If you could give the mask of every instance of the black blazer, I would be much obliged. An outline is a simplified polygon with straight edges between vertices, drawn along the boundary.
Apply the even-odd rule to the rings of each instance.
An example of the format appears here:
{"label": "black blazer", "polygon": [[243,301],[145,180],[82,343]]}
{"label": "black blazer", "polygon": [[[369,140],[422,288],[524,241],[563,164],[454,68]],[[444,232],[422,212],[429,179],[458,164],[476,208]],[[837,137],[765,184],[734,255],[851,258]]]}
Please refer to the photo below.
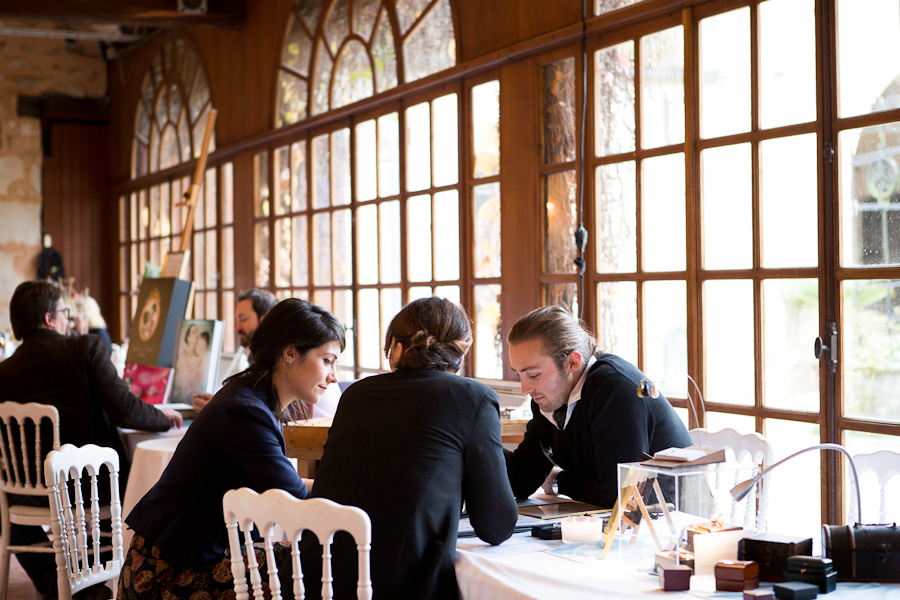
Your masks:
{"label": "black blazer", "polygon": [[[341,398],[316,477],[312,495],[365,509],[372,522],[371,574],[375,598],[458,598],[454,564],[458,522],[463,499],[477,535],[489,543],[499,544],[511,536],[517,517],[517,507],[506,476],[501,443],[497,394],[484,384],[445,372],[396,372],[363,379],[349,387]],[[348,534],[337,534],[334,552],[335,598],[356,598],[356,549]],[[301,552],[308,598],[318,598],[321,591],[321,555],[312,535],[306,535]]]}
{"label": "black blazer", "polygon": [[[169,421],[160,411],[131,394],[128,386],[118,375],[101,338],[95,335],[64,336],[50,329],[42,329],[28,336],[10,358],[0,363],[0,401],[35,402],[56,406],[60,417],[60,442],[80,446],[91,443],[116,449],[120,458],[120,480],[123,486],[127,479],[130,467],[116,426],[152,431],[164,431],[170,428]],[[49,452],[52,440],[48,426],[42,437],[42,448]]]}
{"label": "black blazer", "polygon": [[540,486],[553,466],[543,452],[542,446],[551,451],[556,464],[563,469],[557,480],[559,492],[580,501],[611,507],[617,500],[617,464],[640,460],[642,453],[652,454],[665,448],[690,446],[692,442],[686,428],[663,394],[656,398],[638,398],[637,390],[644,375],[635,366],[615,355],[604,353],[590,369],[582,389],[582,397],[575,406],[565,429],[561,431],[541,414],[537,403],[531,402],[533,418],[527,425],[523,441],[514,452],[505,451],[509,478],[514,492],[518,498],[526,498]]}
{"label": "black blazer", "polygon": [[285,447],[280,424],[266,405],[264,383],[252,389],[239,381],[230,381],[210,402],[192,423],[159,481],[126,517],[126,523],[150,544],[159,547],[166,555],[194,568],[202,569],[223,555],[228,545],[222,502],[225,491],[247,486],[260,493],[272,488],[282,489],[299,498],[306,498],[310,494],[285,454]]}

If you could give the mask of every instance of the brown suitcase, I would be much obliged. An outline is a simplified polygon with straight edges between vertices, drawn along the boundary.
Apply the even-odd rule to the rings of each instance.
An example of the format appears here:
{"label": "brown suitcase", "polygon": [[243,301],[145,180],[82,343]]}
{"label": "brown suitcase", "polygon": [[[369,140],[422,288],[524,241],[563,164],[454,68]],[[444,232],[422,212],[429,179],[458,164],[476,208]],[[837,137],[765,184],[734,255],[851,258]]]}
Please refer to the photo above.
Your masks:
{"label": "brown suitcase", "polygon": [[832,559],[834,568],[838,574],[838,581],[857,581],[891,583],[900,583],[900,528],[896,524],[884,525],[868,525],[838,526],[825,524],[823,528],[823,546],[826,556]]}

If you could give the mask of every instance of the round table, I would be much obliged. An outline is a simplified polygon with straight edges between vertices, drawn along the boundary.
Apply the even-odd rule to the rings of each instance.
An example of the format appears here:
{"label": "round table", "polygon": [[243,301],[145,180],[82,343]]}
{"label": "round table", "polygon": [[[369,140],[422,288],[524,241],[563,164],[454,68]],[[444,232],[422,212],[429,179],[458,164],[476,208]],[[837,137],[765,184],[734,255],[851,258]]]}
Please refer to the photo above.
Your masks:
{"label": "round table", "polygon": [[[170,431],[166,436],[139,442],[136,446],[122,506],[123,521],[135,506],[159,479],[171,459],[187,428]],[[123,523],[123,548],[126,553],[133,537],[133,531]]]}

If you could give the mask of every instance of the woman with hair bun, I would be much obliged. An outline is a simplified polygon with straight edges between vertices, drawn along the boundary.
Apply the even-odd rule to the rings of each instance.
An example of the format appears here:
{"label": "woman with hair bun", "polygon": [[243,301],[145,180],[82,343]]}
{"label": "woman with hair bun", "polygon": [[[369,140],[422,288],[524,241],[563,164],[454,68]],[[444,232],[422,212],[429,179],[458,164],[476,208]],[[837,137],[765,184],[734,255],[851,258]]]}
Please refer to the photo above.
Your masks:
{"label": "woman with hair bun", "polygon": [[[456,375],[472,342],[470,323],[463,309],[449,300],[433,297],[411,301],[396,315],[387,330],[384,347],[392,372],[360,380],[343,392],[316,477],[313,495],[364,509],[372,522],[371,580],[375,599],[416,598],[459,598],[454,563],[458,523],[463,500],[476,534],[487,543],[499,544],[511,536],[517,517],[517,506],[509,485],[501,444],[498,397],[487,385]],[[357,575],[356,549],[349,535],[340,533],[335,536],[334,557],[335,598],[354,598]],[[321,550],[310,533],[302,544],[303,569],[308,597],[317,599],[321,585]]]}

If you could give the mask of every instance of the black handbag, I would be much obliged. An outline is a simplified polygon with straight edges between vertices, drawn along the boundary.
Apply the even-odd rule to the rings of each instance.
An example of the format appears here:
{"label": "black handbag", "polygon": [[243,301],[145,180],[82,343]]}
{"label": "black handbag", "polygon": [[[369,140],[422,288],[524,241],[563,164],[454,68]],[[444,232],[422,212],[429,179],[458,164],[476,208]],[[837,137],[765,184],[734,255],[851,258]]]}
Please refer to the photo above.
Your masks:
{"label": "black handbag", "polygon": [[838,581],[856,581],[890,583],[900,583],[900,528],[897,524],[883,525],[865,525],[839,526],[825,524],[823,528],[823,546],[826,556],[832,559],[834,568],[838,574]]}

